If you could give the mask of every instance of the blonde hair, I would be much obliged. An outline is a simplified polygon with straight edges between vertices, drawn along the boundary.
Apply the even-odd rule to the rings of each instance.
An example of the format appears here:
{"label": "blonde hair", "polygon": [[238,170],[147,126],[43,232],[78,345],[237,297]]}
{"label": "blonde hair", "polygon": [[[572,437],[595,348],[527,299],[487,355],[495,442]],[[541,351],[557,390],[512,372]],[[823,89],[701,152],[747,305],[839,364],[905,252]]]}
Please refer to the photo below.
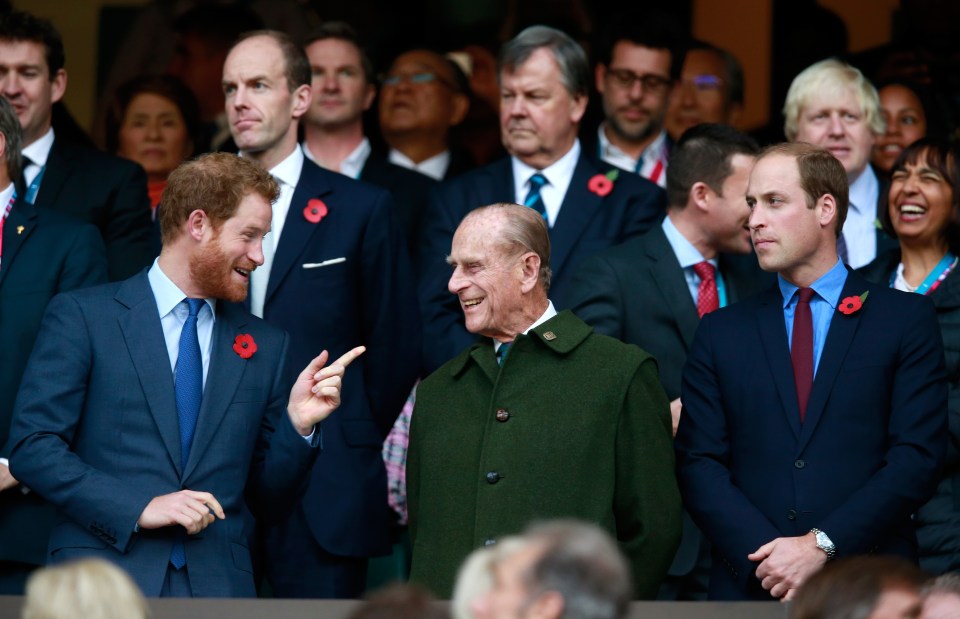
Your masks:
{"label": "blonde hair", "polygon": [[147,619],[150,615],[145,599],[137,586],[127,573],[110,562],[100,559],[85,559],[40,569],[27,580],[25,602],[22,612],[22,619],[72,619],[76,617],[87,619]]}
{"label": "blonde hair", "polygon": [[853,93],[873,135],[882,135],[886,129],[880,110],[878,93],[872,83],[855,67],[836,59],[827,59],[811,65],[795,77],[788,91],[783,109],[785,135],[790,142],[796,139],[801,110],[814,96],[825,95],[834,95],[848,90]]}

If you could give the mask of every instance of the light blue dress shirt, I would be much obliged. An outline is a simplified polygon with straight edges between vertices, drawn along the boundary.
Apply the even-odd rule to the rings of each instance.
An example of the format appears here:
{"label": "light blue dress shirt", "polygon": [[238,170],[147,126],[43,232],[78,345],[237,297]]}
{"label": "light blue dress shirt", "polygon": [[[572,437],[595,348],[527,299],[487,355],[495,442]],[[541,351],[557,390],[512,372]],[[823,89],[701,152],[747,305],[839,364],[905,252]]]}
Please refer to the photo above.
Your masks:
{"label": "light blue dress shirt", "polygon": [[[818,368],[826,337],[833,317],[836,313],[841,293],[847,277],[847,269],[838,258],[836,265],[828,271],[810,286],[817,293],[811,298],[810,305],[812,317],[814,334],[814,377]],[[777,276],[783,300],[784,317],[787,331],[788,343],[792,351],[792,336],[794,316],[798,300],[798,287],[786,281],[782,276]]]}
{"label": "light blue dress shirt", "polygon": [[[695,307],[698,301],[700,279],[693,269],[693,265],[703,262],[704,258],[700,253],[680,232],[671,221],[669,216],[664,218],[661,226],[668,241],[683,271]],[[708,261],[714,268],[720,308],[724,307],[728,304],[725,282],[719,269],[717,257]]]}

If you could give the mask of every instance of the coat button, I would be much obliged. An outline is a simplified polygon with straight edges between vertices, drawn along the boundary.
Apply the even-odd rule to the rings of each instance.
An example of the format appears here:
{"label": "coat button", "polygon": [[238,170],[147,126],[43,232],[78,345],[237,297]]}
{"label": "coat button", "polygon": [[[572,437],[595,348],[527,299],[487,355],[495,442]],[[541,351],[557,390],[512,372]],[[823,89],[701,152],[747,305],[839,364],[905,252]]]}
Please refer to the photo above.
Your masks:
{"label": "coat button", "polygon": [[793,509],[789,509],[787,513],[787,518],[792,521],[797,519],[797,511]]}
{"label": "coat button", "polygon": [[505,422],[509,420],[511,414],[507,410],[503,409],[499,409],[496,413],[496,420],[499,422]]}
{"label": "coat button", "polygon": [[496,484],[501,478],[498,472],[494,471],[489,471],[491,472],[486,473],[486,480],[488,484]]}
{"label": "coat button", "polygon": [[484,547],[485,546],[491,546],[496,545],[497,541],[493,538],[486,538],[483,542]]}
{"label": "coat button", "polygon": [[797,459],[794,464],[795,468],[799,469],[803,469],[804,468],[806,464],[804,460],[800,459]]}

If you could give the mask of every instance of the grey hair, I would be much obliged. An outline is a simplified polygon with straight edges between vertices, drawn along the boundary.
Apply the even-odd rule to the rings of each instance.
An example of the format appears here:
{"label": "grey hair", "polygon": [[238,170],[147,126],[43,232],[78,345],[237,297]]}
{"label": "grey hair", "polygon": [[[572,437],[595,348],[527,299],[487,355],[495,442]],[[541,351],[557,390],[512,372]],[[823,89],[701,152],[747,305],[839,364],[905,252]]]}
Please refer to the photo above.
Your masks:
{"label": "grey hair", "polygon": [[512,72],[527,61],[534,52],[542,48],[547,49],[553,56],[561,72],[561,80],[568,92],[575,97],[588,95],[590,84],[590,71],[588,59],[582,47],[566,33],[548,26],[536,25],[527,28],[503,45],[498,61],[498,76],[505,71]]}
{"label": "grey hair", "polygon": [[500,242],[510,252],[517,255],[531,251],[541,258],[538,279],[545,292],[549,291],[552,274],[550,267],[550,245],[549,232],[544,218],[534,209],[514,203],[497,203],[473,209],[464,219],[500,212],[503,216],[503,225],[500,231]]}
{"label": "grey hair", "polygon": [[549,591],[557,592],[563,597],[564,605],[562,617],[569,619],[620,619],[627,615],[632,594],[631,573],[625,558],[609,535],[597,526],[574,520],[556,520],[532,525],[523,536],[531,542],[543,545],[544,550],[527,575],[529,589],[533,596]]}

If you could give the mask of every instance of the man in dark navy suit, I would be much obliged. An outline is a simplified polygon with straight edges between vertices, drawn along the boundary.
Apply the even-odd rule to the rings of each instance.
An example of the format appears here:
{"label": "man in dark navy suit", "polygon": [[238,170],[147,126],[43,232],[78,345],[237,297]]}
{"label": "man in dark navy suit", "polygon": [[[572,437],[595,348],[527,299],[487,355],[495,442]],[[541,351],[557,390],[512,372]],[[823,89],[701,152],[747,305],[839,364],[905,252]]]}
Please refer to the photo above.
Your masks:
{"label": "man in dark navy suit", "polygon": [[98,232],[93,226],[46,209],[39,209],[18,198],[12,181],[20,175],[21,130],[19,121],[11,104],[0,97],[0,216],[2,235],[0,247],[0,340],[3,344],[3,370],[0,374],[0,595],[22,595],[27,574],[46,562],[47,541],[53,521],[54,510],[34,493],[26,490],[9,474],[7,459],[10,447],[7,443],[17,390],[40,326],[47,303],[57,293],[106,282],[107,268],[105,251]]}
{"label": "man in dark navy suit", "polygon": [[341,22],[325,22],[309,36],[305,48],[311,66],[313,99],[310,109],[304,117],[304,140],[302,144],[304,155],[322,167],[387,189],[393,198],[394,214],[400,224],[413,258],[418,247],[423,214],[429,190],[437,183],[429,177],[390,162],[383,155],[373,152],[370,140],[364,134],[363,115],[372,105],[376,92],[373,66],[356,33],[348,24]]}
{"label": "man in dark navy suit", "polygon": [[164,248],[152,267],[125,281],[59,294],[49,304],[19,392],[10,437],[10,473],[55,506],[59,512],[48,543],[50,563],[95,556],[115,563],[128,572],[146,595],[178,597],[252,597],[256,592],[248,546],[248,509],[265,518],[282,518],[297,501],[322,441],[319,423],[338,407],[345,366],[364,350],[357,347],[326,368],[327,351],[312,359],[293,384],[287,367],[290,336],[252,316],[239,304],[247,295],[250,272],[263,262],[261,242],[271,223],[271,204],[280,192],[276,182],[257,165],[220,152],[182,165],[170,175],[160,216]]}
{"label": "man in dark navy suit", "polygon": [[932,303],[928,299],[868,283],[838,260],[837,243],[848,205],[846,173],[841,163],[825,150],[801,142],[773,146],[760,155],[750,175],[747,192],[752,240],[762,269],[778,273],[778,284],[759,296],[711,313],[703,317],[684,369],[682,387],[683,410],[676,440],[679,478],[685,505],[715,548],[709,595],[716,599],[791,599],[806,579],[832,558],[869,553],[899,555],[916,560],[918,546],[910,515],[931,496],[947,453],[947,394],[942,339]]}
{"label": "man in dark navy suit", "polygon": [[23,169],[20,200],[34,205],[62,212],[93,224],[99,229],[106,247],[110,280],[125,279],[148,265],[153,257],[152,233],[146,174],[137,164],[56,137],[51,126],[53,104],[62,99],[67,87],[64,50],[61,38],[50,22],[19,11],[12,11],[0,17],[0,94],[12,103],[23,128]]}
{"label": "man in dark navy suit", "polygon": [[293,368],[302,365],[320,345],[338,356],[359,342],[369,349],[356,371],[347,376],[343,389],[350,402],[324,428],[324,452],[316,461],[304,499],[289,519],[265,534],[266,574],[277,597],[357,598],[364,590],[367,558],[390,552],[392,515],[387,501],[386,474],[380,448],[419,373],[419,326],[410,265],[400,230],[391,215],[391,198],[386,191],[321,168],[306,159],[297,141],[297,127],[311,103],[311,70],[305,51],[280,32],[258,31],[241,38],[231,50],[224,65],[223,84],[230,127],[242,157],[255,160],[281,183],[281,194],[274,208],[271,231],[265,239],[265,264],[251,276],[251,312],[292,334],[290,357]]}
{"label": "man in dark navy suit", "polygon": [[458,300],[447,292],[449,268],[445,260],[454,233],[462,218],[475,207],[498,202],[517,202],[537,209],[548,222],[551,245],[551,297],[558,310],[568,308],[569,278],[582,259],[646,231],[661,219],[666,203],[664,192],[647,180],[601,162],[582,148],[576,134],[587,105],[590,75],[586,56],[582,48],[566,34],[543,25],[527,28],[504,46],[499,62],[501,93],[501,135],[509,157],[441,184],[433,194],[425,216],[420,257],[420,296],[425,338],[424,350],[427,370],[432,371],[470,345],[476,339],[466,331]]}

